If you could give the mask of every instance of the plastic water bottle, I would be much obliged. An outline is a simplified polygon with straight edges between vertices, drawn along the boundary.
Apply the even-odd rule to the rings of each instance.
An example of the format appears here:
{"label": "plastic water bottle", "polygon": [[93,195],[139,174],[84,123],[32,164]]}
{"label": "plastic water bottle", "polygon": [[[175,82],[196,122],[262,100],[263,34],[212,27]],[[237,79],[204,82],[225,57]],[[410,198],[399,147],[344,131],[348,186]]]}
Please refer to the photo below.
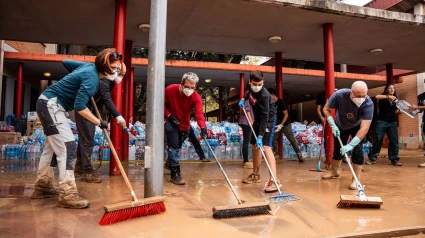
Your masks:
{"label": "plastic water bottle", "polygon": [[413,111],[409,111],[410,106],[412,106],[412,105],[404,100],[399,100],[397,99],[393,101],[395,103],[397,108],[399,109],[404,113],[410,117],[413,118],[421,111],[417,109]]}
{"label": "plastic water bottle", "polygon": [[1,159],[6,159],[6,148],[7,146],[6,145],[2,145],[1,149],[0,158]]}
{"label": "plastic water bottle", "polygon": [[93,148],[91,158],[93,162],[96,161],[100,160],[99,159],[99,146],[97,145],[96,144]]}
{"label": "plastic water bottle", "polygon": [[225,158],[227,159],[231,159],[232,157],[232,146],[230,142],[228,145],[227,143],[226,150],[226,154]]}

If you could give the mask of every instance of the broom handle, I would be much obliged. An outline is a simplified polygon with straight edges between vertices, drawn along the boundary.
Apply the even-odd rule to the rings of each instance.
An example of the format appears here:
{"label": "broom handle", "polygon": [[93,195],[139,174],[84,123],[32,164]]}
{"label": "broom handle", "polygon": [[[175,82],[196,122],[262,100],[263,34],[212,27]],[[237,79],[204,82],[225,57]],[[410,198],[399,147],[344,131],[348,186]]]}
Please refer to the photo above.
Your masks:
{"label": "broom handle", "polygon": [[319,163],[321,162],[322,152],[323,145],[324,141],[324,136],[326,125],[326,120],[323,124],[323,128],[322,133],[321,142],[319,156],[318,161],[319,159]]}
{"label": "broom handle", "polygon": [[[283,194],[282,193],[275,177],[273,173],[265,155],[265,153],[263,147],[260,147],[261,152],[267,166],[274,182],[278,190],[279,194]],[[250,121],[248,119],[248,123],[251,129],[254,136],[255,140],[257,140],[257,137],[255,132]],[[242,107],[242,109],[244,113],[246,118],[248,118],[247,114],[244,107]],[[272,129],[273,131],[273,128]]]}
{"label": "broom handle", "polygon": [[[104,129],[102,129],[105,136],[106,137],[110,147],[110,149],[116,162],[118,166],[122,176],[128,188],[133,199],[133,202],[137,202],[138,200],[133,189],[125,172],[124,168],[123,168],[115,149],[109,136],[106,129],[102,128]],[[91,101],[95,110],[97,116],[99,120],[102,120],[101,116],[96,104],[95,100],[91,96]]]}
{"label": "broom handle", "polygon": [[[347,154],[346,152],[345,155],[344,153],[345,157],[345,158],[354,178],[356,182],[356,186],[357,188],[359,192],[364,192],[363,186],[362,186],[357,177],[351,164],[350,159]],[[341,140],[340,136],[337,137],[339,142],[341,146],[342,148],[343,146],[343,144]],[[357,185],[361,185],[359,186],[357,186]]]}
{"label": "broom handle", "polygon": [[232,191],[236,198],[238,202],[238,204],[242,204],[243,203],[242,201],[236,192],[227,175],[224,171],[224,170],[217,158],[214,152],[209,144],[206,139],[207,138],[203,138],[205,143],[209,146],[208,147],[213,155],[213,156],[219,167],[227,182]]}

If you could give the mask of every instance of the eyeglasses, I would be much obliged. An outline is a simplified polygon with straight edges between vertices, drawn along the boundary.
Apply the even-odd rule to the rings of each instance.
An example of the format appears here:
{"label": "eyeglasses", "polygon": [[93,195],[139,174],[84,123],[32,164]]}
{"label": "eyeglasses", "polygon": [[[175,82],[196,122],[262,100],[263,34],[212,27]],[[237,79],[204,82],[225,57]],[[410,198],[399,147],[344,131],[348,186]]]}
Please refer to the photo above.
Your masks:
{"label": "eyeglasses", "polygon": [[122,55],[116,52],[114,52],[110,54],[110,58],[114,58],[120,60],[122,60]]}

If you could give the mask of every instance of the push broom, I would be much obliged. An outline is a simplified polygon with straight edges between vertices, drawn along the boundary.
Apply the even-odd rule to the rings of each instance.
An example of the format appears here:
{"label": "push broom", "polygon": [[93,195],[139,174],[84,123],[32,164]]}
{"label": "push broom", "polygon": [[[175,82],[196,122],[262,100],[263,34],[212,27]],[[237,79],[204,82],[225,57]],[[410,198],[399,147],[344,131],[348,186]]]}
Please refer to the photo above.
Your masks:
{"label": "push broom", "polygon": [[[263,158],[264,159],[272,178],[277,188],[279,193],[278,195],[270,196],[269,201],[272,202],[281,202],[281,201],[285,202],[296,201],[300,199],[292,194],[284,194],[282,193],[275,177],[273,173],[265,155],[264,148],[260,146],[260,150]],[[257,137],[255,132],[250,121],[248,119],[248,124],[249,124],[253,134],[253,135],[256,141],[257,139]],[[242,106],[242,109],[246,117],[248,118],[245,110]]]}
{"label": "push broom", "polygon": [[213,213],[213,217],[217,219],[226,218],[238,217],[247,216],[261,215],[270,214],[270,202],[246,203],[245,205],[243,200],[241,200],[239,196],[235,190],[223,168],[217,158],[214,152],[209,144],[205,138],[203,138],[205,143],[207,144],[215,160],[227,182],[237,201],[239,205],[221,206],[217,206],[212,209]]}
{"label": "push broom", "polygon": [[[345,157],[347,164],[348,164],[354,179],[356,183],[356,187],[358,191],[358,195],[341,195],[340,197],[340,201],[337,205],[338,208],[380,208],[380,207],[383,203],[382,199],[379,197],[367,197],[364,191],[364,188],[358,179],[355,173],[351,164],[350,159],[346,153],[345,152]],[[342,148],[343,144],[339,136],[338,135],[338,140]]]}
{"label": "push broom", "polygon": [[[106,129],[103,129],[104,134],[109,144],[111,152],[112,152],[123,178],[130,192],[133,201],[121,202],[104,206],[105,213],[101,219],[98,225],[107,225],[121,221],[127,220],[138,217],[158,214],[166,211],[165,210],[164,197],[161,196],[148,198],[141,200],[137,198],[135,193],[124,170],[117,154],[109,136]],[[96,114],[99,120],[102,120],[99,111],[93,98],[90,99],[96,112]]]}
{"label": "push broom", "polygon": [[321,139],[320,150],[318,160],[318,164],[317,169],[313,170],[315,169],[311,169],[308,171],[320,172],[324,172],[321,169],[321,162],[322,152],[324,141],[324,134],[326,126],[326,120],[323,124],[322,136]]}

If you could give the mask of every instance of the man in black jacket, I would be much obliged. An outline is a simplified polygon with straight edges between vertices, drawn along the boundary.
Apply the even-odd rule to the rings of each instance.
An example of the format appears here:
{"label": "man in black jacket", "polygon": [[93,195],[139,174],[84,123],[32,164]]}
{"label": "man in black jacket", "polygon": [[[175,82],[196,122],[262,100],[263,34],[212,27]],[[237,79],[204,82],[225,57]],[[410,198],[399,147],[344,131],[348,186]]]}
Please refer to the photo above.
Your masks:
{"label": "man in black jacket", "polygon": [[[79,142],[77,149],[77,160],[74,173],[77,175],[82,175],[81,181],[92,183],[100,183],[103,181],[93,168],[91,161],[91,156],[93,151],[94,143],[95,125],[77,113],[76,112],[75,117],[78,133]],[[105,105],[106,109],[116,118],[117,122],[121,127],[126,125],[126,122],[117,109],[112,100],[111,92],[116,84],[120,83],[123,77],[126,72],[126,68],[123,62],[121,64],[121,69],[111,69],[116,74],[112,75],[105,75],[99,82],[99,89],[96,95],[93,97],[96,102],[97,107],[100,109]],[[86,106],[93,111],[93,105],[90,103]]]}
{"label": "man in black jacket", "polygon": [[[256,141],[254,136],[251,137],[251,142],[253,154],[253,173],[246,179],[242,181],[247,184],[256,183],[261,182],[259,173],[262,154],[260,149],[263,147],[266,158],[275,177],[276,177],[276,162],[271,148],[273,131],[276,118],[276,111],[273,100],[269,92],[264,87],[264,74],[259,70],[251,72],[249,80],[250,86],[249,90],[246,92],[243,98],[239,103],[239,107],[243,108],[245,104],[245,100],[248,100],[252,108],[254,116],[254,123],[253,128],[257,139]],[[277,191],[277,187],[273,180],[269,179],[265,188],[265,192],[273,192]],[[282,186],[279,180],[277,180],[278,187]]]}

